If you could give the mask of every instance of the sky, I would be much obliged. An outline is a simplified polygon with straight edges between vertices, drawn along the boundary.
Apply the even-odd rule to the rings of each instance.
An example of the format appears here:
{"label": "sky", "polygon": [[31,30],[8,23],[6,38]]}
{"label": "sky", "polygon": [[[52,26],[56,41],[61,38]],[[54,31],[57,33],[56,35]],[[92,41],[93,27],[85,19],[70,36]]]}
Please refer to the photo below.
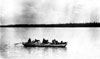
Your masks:
{"label": "sky", "polygon": [[99,4],[100,0],[0,0],[0,24],[4,25],[7,24],[50,24],[65,23],[77,23],[92,22],[94,21],[99,22],[100,20],[100,5],[99,7],[100,3]]}

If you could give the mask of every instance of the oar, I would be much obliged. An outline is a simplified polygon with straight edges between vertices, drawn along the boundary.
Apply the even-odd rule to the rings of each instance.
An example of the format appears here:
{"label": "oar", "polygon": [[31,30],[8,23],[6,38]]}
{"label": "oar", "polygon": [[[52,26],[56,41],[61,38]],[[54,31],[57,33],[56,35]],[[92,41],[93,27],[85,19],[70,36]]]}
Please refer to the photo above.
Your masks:
{"label": "oar", "polygon": [[23,44],[21,43],[15,43],[14,45]]}

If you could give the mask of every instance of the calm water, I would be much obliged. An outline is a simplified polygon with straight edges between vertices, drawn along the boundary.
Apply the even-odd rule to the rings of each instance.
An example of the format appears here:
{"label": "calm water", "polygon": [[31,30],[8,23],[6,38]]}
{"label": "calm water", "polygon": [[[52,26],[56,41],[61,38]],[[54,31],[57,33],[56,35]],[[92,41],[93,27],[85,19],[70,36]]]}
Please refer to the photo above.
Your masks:
{"label": "calm water", "polygon": [[[100,38],[99,40],[100,36],[100,28],[0,28],[0,59],[52,59],[50,58],[55,59],[53,58],[62,59],[100,59]],[[59,41],[64,40],[62,41],[67,41],[68,43],[69,44],[65,47],[67,48],[37,48],[39,47],[33,48],[25,48],[20,44],[16,46],[15,47],[14,43],[18,43],[23,41],[27,41],[29,37],[33,39],[32,40],[36,38],[40,40],[42,40],[44,38],[49,39],[49,41],[50,41],[55,38]]]}

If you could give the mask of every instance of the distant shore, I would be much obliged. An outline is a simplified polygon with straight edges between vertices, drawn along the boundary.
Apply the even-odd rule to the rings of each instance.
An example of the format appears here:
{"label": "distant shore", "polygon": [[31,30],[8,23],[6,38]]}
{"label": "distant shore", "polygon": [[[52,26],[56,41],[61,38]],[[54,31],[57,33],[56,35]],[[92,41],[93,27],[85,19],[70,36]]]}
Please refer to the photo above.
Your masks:
{"label": "distant shore", "polygon": [[0,27],[100,27],[100,23],[66,23],[64,24],[14,24],[4,25],[0,25]]}

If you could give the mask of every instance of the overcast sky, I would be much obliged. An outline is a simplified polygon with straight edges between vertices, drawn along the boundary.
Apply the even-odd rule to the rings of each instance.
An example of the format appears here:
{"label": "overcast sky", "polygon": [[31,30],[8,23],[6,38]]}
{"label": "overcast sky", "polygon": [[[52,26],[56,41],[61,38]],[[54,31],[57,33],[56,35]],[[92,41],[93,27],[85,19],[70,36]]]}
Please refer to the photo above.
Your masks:
{"label": "overcast sky", "polygon": [[100,17],[100,5],[99,7],[100,3],[99,4],[100,0],[0,0],[0,24],[41,24],[41,23],[45,24],[49,24],[54,23],[54,24],[59,23],[66,23],[73,22],[71,23],[87,22],[95,21],[99,22],[100,20],[99,21]]}

